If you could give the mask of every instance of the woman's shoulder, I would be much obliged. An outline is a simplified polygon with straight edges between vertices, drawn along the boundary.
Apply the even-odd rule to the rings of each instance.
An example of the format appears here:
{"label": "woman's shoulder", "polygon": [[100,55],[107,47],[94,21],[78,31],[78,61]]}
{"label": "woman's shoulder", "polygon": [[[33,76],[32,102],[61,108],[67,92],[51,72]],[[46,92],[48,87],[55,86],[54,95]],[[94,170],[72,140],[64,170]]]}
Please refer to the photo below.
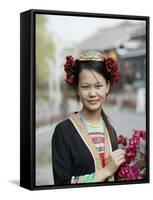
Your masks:
{"label": "woman's shoulder", "polygon": [[69,119],[70,118],[68,118],[63,120],[59,122],[58,122],[55,128],[56,130],[58,128],[59,129],[63,128],[61,129],[69,127],[71,123]]}
{"label": "woman's shoulder", "polygon": [[69,128],[73,128],[73,126],[71,120],[70,120],[72,116],[77,116],[75,115],[79,113],[80,112],[75,112],[72,114],[67,118],[61,121],[57,124],[55,128],[60,129],[61,129],[61,128],[65,130],[65,129]]}
{"label": "woman's shoulder", "polygon": [[70,132],[75,131],[73,130],[74,128],[69,118],[68,118],[66,119],[65,119],[57,123],[56,127],[55,125],[54,134],[52,135],[56,136],[54,135],[58,136],[58,134],[61,138],[61,135],[65,135],[63,136],[66,137],[68,136]]}
{"label": "woman's shoulder", "polygon": [[52,136],[52,140],[53,142],[58,141],[67,141],[71,140],[73,134],[71,134],[75,132],[75,130],[69,118],[68,118],[66,119],[65,119],[61,121],[56,125]]}

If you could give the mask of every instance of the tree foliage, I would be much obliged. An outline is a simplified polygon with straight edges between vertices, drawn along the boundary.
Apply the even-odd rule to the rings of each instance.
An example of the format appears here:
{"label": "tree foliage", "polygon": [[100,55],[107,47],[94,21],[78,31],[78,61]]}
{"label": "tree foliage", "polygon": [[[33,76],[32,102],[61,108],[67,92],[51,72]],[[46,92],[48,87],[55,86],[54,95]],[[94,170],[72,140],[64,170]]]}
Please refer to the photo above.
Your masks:
{"label": "tree foliage", "polygon": [[54,56],[55,48],[53,39],[51,35],[52,34],[48,32],[45,25],[46,25],[46,19],[44,15],[39,15],[36,15],[36,93],[37,97],[48,98],[49,79],[48,72],[48,60],[54,60]]}

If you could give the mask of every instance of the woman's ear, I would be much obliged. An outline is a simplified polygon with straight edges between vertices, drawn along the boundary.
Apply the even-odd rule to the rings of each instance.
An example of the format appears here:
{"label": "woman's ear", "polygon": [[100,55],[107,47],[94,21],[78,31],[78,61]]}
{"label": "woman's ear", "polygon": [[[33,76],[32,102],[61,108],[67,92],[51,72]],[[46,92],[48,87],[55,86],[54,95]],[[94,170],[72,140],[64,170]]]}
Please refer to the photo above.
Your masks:
{"label": "woman's ear", "polygon": [[77,85],[76,90],[77,96],[80,96],[80,94],[78,86]]}
{"label": "woman's ear", "polygon": [[110,89],[110,82],[107,82],[106,85],[106,94],[108,94]]}

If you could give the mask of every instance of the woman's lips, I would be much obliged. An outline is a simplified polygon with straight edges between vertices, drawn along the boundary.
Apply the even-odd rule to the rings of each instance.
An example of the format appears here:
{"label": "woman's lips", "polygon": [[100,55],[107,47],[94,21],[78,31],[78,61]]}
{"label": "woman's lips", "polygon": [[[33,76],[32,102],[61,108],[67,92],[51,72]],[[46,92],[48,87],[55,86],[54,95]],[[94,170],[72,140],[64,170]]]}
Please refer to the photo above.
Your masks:
{"label": "woman's lips", "polygon": [[100,101],[98,100],[89,100],[88,102],[91,104],[95,104]]}

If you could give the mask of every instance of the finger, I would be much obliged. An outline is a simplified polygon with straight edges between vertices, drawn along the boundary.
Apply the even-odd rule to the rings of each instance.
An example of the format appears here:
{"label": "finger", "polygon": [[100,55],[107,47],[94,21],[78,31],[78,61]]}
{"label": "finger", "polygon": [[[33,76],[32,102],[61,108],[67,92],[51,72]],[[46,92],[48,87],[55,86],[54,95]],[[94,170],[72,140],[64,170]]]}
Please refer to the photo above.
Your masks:
{"label": "finger", "polygon": [[106,158],[111,162],[117,162],[123,159],[125,159],[125,155],[121,152],[119,153],[111,154]]}
{"label": "finger", "polygon": [[117,166],[121,165],[120,164],[120,162],[123,163],[121,162],[125,162],[125,157],[124,156],[120,156],[120,157],[109,159],[109,161],[113,163]]}
{"label": "finger", "polygon": [[118,154],[125,154],[125,150],[121,149],[118,151]]}
{"label": "finger", "polygon": [[118,162],[119,166],[125,162],[125,159],[120,159]]}
{"label": "finger", "polygon": [[126,150],[119,148],[114,151],[112,152],[124,152]]}
{"label": "finger", "polygon": [[122,154],[120,155],[116,158],[118,160],[125,159],[125,155]]}
{"label": "finger", "polygon": [[114,151],[113,150],[112,154],[115,155],[125,154],[125,150],[121,149],[118,149]]}

